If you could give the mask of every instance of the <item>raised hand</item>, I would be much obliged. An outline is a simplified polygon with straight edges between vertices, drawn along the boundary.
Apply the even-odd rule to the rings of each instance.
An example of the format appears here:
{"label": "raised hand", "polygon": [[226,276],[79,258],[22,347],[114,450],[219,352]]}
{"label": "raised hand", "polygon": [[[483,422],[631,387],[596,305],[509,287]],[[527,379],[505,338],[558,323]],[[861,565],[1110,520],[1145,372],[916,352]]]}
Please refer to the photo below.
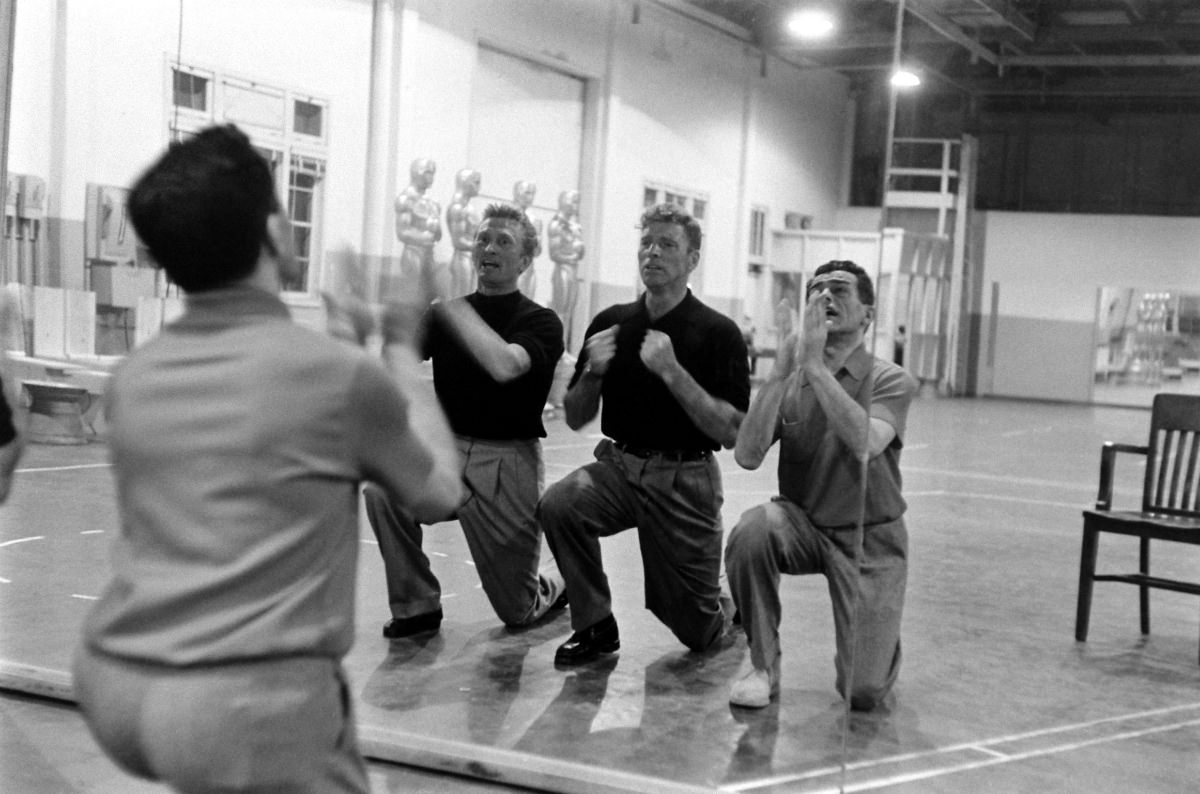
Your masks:
{"label": "raised hand", "polygon": [[[362,347],[374,329],[375,322],[370,309],[362,299],[344,290],[336,294],[329,291],[322,291],[321,296],[325,311],[326,330],[331,336]],[[359,271],[360,266],[357,255],[350,245],[343,245],[334,249],[330,255],[330,267],[332,273],[347,274]]]}
{"label": "raised hand", "polygon": [[793,318],[794,314],[790,303],[786,300],[780,300],[775,309],[775,324],[778,341],[771,378],[779,380],[785,379],[797,368],[797,358],[799,339],[799,334],[794,328]]}
{"label": "raised hand", "polygon": [[664,378],[678,366],[670,337],[661,331],[650,330],[645,334],[640,351],[640,358],[650,371]]}
{"label": "raised hand", "polygon": [[586,340],[585,345],[589,370],[597,376],[602,376],[606,371],[616,351],[616,336],[620,326],[614,325],[593,335]]}
{"label": "raised hand", "polygon": [[329,292],[322,292],[321,297],[325,308],[327,333],[335,338],[363,347],[374,328],[374,319],[365,303],[353,296],[348,295],[336,296]]}
{"label": "raised hand", "polygon": [[798,366],[815,365],[824,365],[824,351],[828,336],[828,329],[825,308],[825,299],[818,290],[809,297],[805,310],[797,353],[797,362]]}
{"label": "raised hand", "polygon": [[794,327],[794,313],[789,300],[783,299],[776,305],[774,315],[776,332],[779,339],[784,339],[792,334]]}

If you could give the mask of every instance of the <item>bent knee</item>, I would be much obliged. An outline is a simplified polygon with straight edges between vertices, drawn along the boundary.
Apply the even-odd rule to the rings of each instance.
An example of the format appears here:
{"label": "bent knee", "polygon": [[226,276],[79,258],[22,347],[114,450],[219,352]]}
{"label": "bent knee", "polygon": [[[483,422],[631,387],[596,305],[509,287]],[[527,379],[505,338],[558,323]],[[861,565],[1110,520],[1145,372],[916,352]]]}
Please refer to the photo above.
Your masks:
{"label": "bent knee", "polygon": [[562,520],[577,512],[579,493],[581,489],[576,483],[574,478],[569,476],[546,489],[539,501],[536,510],[538,519],[545,523],[557,523]]}
{"label": "bent knee", "polygon": [[691,651],[698,652],[709,650],[722,637],[724,625],[724,619],[719,607],[716,615],[696,615],[687,621],[678,616],[661,610],[654,613],[667,626],[681,643]]}
{"label": "bent knee", "polygon": [[749,554],[770,548],[772,533],[772,521],[774,517],[771,513],[771,505],[760,505],[745,512],[730,532],[727,540],[726,555],[727,560],[738,555]]}
{"label": "bent knee", "polygon": [[510,604],[493,604],[493,608],[497,616],[505,627],[509,629],[517,629],[525,627],[537,620],[536,601],[532,601],[525,605]]}

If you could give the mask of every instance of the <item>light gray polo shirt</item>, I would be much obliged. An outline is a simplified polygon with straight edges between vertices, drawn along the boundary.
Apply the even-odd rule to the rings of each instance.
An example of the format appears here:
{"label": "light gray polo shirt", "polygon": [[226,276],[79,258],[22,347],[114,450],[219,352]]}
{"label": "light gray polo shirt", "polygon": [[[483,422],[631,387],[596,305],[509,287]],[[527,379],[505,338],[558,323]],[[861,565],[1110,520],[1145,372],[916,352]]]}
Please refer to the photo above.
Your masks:
{"label": "light gray polo shirt", "polygon": [[[854,527],[859,517],[860,462],[831,427],[803,371],[797,371],[787,381],[776,427],[776,437],[780,439],[779,484],[781,495],[800,506],[815,526],[830,528]],[[896,436],[881,454],[869,460],[864,524],[870,525],[901,518],[907,506],[902,496],[899,463],[908,410],[918,386],[914,378],[901,367],[870,355],[861,345],[853,352],[835,376],[841,387],[873,417],[887,422],[896,430]]]}
{"label": "light gray polo shirt", "polygon": [[115,657],[178,666],[300,655],[344,656],[353,641],[356,562],[359,554],[358,487],[362,480],[375,480],[399,503],[411,502],[434,466],[429,451],[410,431],[407,399],[381,364],[358,350],[295,324],[279,297],[250,287],[189,295],[185,315],[123,361],[112,379],[106,406],[121,525],[112,549],[113,578],[85,622],[85,642],[95,651]]}

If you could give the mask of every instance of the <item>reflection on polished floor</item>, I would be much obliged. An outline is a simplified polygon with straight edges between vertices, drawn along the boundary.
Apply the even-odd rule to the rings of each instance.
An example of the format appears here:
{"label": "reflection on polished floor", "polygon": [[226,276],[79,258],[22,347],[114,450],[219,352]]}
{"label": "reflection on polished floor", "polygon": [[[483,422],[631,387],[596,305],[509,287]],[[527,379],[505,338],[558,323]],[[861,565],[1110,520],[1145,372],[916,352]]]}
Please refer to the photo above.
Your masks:
{"label": "reflection on polished floor", "polygon": [[1143,407],[1149,408],[1156,393],[1171,393],[1200,395],[1200,369],[1189,368],[1181,371],[1178,377],[1162,378],[1158,383],[1153,382],[1097,377],[1093,389],[1093,402],[1098,405]]}
{"label": "reflection on polished floor", "polygon": [[[570,632],[567,613],[521,631],[505,630],[490,611],[456,524],[439,525],[426,532],[426,542],[443,585],[445,621],[439,634],[389,643],[379,633],[387,614],[381,565],[369,528],[363,523],[357,642],[347,664],[377,791],[490,791],[508,786],[560,791],[1164,791],[1189,791],[1200,777],[1200,678],[1196,600],[1184,594],[1154,593],[1152,635],[1138,634],[1136,590],[1123,585],[1097,585],[1088,644],[1074,643],[1073,626],[1082,509],[1094,499],[1101,441],[1143,443],[1150,414],[1143,410],[924,397],[914,405],[902,465],[909,504],[910,579],[904,626],[904,663],[894,696],[877,712],[846,716],[833,688],[833,629],[825,583],[818,577],[785,577],[782,691],[778,700],[758,713],[728,706],[729,686],[746,656],[745,638],[735,632],[713,652],[689,653],[642,606],[642,574],[632,531],[603,542],[622,638],[621,653],[566,673],[553,668],[554,649]],[[11,503],[0,509],[0,684],[62,694],[71,644],[81,618],[104,579],[102,561],[115,521],[103,444],[81,447],[31,447]],[[123,777],[98,754],[69,708],[8,693],[0,701],[2,783],[5,791],[158,791]],[[775,493],[773,459],[757,472],[744,472],[723,452],[726,528],[746,509]],[[589,458],[599,428],[575,434],[554,420],[546,444],[547,479],[550,483]],[[1200,560],[1191,548],[1155,560],[1163,575],[1195,576]],[[1137,500],[1140,472],[1132,465],[1118,472],[1118,498]],[[1115,567],[1137,558],[1135,545],[1102,547],[1101,564]]]}

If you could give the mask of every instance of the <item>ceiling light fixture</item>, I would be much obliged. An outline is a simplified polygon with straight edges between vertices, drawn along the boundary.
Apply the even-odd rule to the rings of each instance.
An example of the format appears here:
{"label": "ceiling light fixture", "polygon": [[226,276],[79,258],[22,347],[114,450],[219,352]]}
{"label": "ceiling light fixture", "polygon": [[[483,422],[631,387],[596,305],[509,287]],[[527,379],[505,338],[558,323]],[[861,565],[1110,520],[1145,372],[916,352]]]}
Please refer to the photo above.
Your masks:
{"label": "ceiling light fixture", "polygon": [[917,87],[921,85],[921,78],[917,73],[909,69],[904,68],[900,68],[893,72],[890,81],[893,87],[900,89]]}
{"label": "ceiling light fixture", "polygon": [[834,29],[834,21],[830,14],[822,10],[810,9],[803,9],[792,14],[787,21],[787,29],[793,35],[802,39],[818,39],[830,35]]}

